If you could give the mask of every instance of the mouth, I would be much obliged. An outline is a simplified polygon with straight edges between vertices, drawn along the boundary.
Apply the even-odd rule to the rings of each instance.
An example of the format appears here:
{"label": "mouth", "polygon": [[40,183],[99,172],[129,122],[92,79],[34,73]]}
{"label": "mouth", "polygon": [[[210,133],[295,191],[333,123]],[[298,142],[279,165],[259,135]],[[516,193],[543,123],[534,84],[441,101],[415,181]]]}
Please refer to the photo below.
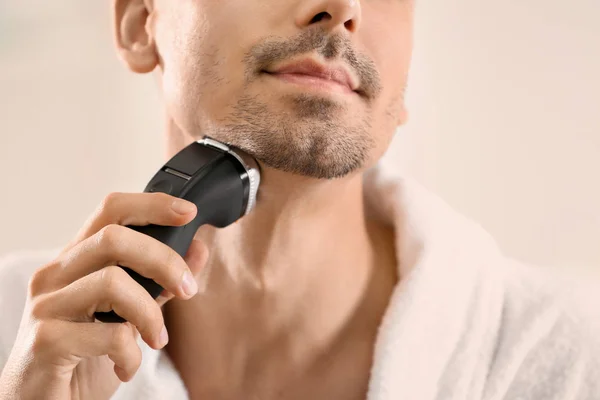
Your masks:
{"label": "mouth", "polygon": [[319,63],[311,59],[305,59],[298,62],[287,64],[272,70],[264,70],[265,73],[283,82],[300,86],[317,91],[336,92],[346,94],[361,94],[358,81],[350,72],[348,69],[341,65],[334,65],[330,66]]}

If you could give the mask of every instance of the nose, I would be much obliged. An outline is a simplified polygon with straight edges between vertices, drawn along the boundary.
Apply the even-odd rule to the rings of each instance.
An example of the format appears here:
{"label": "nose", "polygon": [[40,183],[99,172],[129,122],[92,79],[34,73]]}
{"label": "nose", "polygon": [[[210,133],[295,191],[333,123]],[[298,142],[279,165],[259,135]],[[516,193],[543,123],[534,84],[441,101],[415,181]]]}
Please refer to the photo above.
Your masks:
{"label": "nose", "polygon": [[342,30],[350,33],[354,33],[359,29],[361,20],[361,8],[359,0],[306,0],[300,2],[301,4],[296,23],[300,28],[304,28],[315,25],[320,25],[325,29],[332,32]]}

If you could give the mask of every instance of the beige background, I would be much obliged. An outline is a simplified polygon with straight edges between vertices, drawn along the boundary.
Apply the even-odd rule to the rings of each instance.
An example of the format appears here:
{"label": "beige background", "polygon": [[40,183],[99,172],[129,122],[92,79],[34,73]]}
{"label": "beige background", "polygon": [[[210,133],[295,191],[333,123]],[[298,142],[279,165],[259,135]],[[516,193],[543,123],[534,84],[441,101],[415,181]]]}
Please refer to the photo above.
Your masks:
{"label": "beige background", "polygon": [[[463,213],[475,218],[495,236],[505,252],[529,262],[600,273],[600,40],[600,2],[596,0],[551,1],[433,0],[420,2],[417,15],[416,52],[408,101],[413,119],[401,130],[385,162],[387,167],[410,172]],[[62,246],[108,191],[140,191],[162,161],[161,139],[162,117],[159,97],[152,78],[132,76],[119,64],[112,49],[107,1],[55,0],[0,0],[0,169],[4,177],[0,200],[0,254],[16,250]]]}

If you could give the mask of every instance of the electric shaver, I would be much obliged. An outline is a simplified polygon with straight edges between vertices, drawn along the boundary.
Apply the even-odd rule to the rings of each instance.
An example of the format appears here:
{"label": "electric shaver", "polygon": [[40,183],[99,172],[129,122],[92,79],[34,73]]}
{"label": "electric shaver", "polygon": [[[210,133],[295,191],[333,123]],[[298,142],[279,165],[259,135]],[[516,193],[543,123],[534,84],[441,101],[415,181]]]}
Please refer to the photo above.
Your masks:
{"label": "electric shaver", "polygon": [[[201,226],[207,224],[220,228],[228,226],[247,214],[254,208],[260,180],[260,170],[255,160],[241,150],[230,147],[211,138],[206,137],[183,149],[163,166],[149,182],[144,192],[161,192],[190,201],[197,206],[198,212],[194,220],[184,226],[178,227],[152,225],[127,227],[150,236],[166,244],[183,257],[187,252],[195,234]],[[145,277],[126,267],[122,267],[132,278],[146,289],[155,300],[164,289],[154,281]],[[114,312],[95,312],[95,318],[103,322],[124,322],[125,320]]]}

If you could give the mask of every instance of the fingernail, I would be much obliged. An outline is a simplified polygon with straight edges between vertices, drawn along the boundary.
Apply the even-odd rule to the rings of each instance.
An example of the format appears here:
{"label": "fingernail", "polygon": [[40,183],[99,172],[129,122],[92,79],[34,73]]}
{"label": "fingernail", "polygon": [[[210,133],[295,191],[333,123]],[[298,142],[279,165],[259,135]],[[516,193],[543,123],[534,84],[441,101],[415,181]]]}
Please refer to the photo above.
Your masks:
{"label": "fingernail", "polygon": [[194,204],[184,200],[179,199],[181,200],[175,200],[172,205],[172,209],[177,213],[183,215],[189,214],[195,211],[196,207]]}
{"label": "fingernail", "polygon": [[168,342],[169,338],[168,337],[168,333],[166,328],[163,324],[163,326],[159,336],[159,343],[161,347],[165,346]]}
{"label": "fingernail", "polygon": [[192,296],[196,294],[198,290],[198,286],[193,276],[189,270],[188,270],[184,273],[183,277],[182,286],[183,291],[189,296]]}

